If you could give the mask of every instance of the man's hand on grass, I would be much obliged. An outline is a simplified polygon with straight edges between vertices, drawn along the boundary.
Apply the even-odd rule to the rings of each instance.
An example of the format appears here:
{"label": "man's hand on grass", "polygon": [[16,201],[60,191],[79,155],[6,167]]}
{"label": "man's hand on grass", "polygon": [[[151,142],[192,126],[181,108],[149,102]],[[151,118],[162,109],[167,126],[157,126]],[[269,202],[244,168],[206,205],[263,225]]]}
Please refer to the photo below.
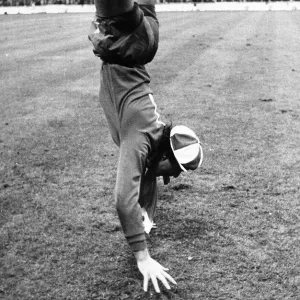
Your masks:
{"label": "man's hand on grass", "polygon": [[157,279],[159,279],[167,289],[170,289],[170,284],[169,286],[168,280],[174,284],[176,284],[175,280],[167,273],[168,269],[159,264],[158,262],[151,258],[149,254],[147,249],[144,249],[146,250],[135,252],[135,256],[137,260],[137,265],[144,278],[143,287],[145,293],[148,289],[148,283],[151,278],[154,288],[157,293],[160,293],[160,291]]}

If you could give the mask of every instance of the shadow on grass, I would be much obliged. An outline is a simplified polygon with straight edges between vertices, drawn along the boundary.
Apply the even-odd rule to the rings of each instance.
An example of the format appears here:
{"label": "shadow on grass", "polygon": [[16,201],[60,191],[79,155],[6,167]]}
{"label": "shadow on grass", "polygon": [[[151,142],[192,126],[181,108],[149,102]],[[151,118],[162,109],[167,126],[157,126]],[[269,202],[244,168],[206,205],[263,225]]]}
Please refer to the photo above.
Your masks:
{"label": "shadow on grass", "polygon": [[161,212],[159,217],[164,223],[163,227],[158,233],[159,237],[165,239],[172,239],[173,241],[186,239],[190,239],[204,237],[209,229],[209,224],[202,220],[196,218],[194,219],[181,217],[174,218],[174,216],[167,214],[162,214]]}

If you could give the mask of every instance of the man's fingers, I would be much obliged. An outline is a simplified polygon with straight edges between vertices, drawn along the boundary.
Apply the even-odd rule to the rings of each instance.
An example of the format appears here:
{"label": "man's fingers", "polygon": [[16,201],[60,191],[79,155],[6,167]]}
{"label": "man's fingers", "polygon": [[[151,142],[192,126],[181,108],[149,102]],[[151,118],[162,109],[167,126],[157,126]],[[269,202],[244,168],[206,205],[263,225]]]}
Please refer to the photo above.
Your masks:
{"label": "man's fingers", "polygon": [[160,293],[160,291],[156,277],[157,276],[152,275],[154,276],[151,276],[151,278],[154,288],[157,293]]}
{"label": "man's fingers", "polygon": [[138,262],[138,267],[144,278],[143,283],[143,288],[146,293],[148,290],[149,280],[151,279],[154,289],[156,293],[160,293],[160,290],[158,280],[163,284],[165,288],[169,290],[170,288],[170,282],[176,285],[177,284],[175,280],[166,272],[167,268],[165,268],[159,264],[159,263],[154,260],[150,258],[151,259],[144,261],[146,262]]}
{"label": "man's fingers", "polygon": [[164,286],[168,289],[170,289],[170,286],[167,281],[164,275],[163,274],[159,274],[157,277],[160,279]]}
{"label": "man's fingers", "polygon": [[165,271],[169,271],[169,269],[162,266],[161,265],[162,270],[162,274],[170,281],[174,284],[177,285],[176,281]]}
{"label": "man's fingers", "polygon": [[166,278],[171,282],[176,285],[178,284],[176,282],[167,272],[163,271],[162,272],[162,273],[164,276]]}
{"label": "man's fingers", "polygon": [[143,288],[146,293],[148,289],[148,283],[149,279],[147,273],[144,277]]}

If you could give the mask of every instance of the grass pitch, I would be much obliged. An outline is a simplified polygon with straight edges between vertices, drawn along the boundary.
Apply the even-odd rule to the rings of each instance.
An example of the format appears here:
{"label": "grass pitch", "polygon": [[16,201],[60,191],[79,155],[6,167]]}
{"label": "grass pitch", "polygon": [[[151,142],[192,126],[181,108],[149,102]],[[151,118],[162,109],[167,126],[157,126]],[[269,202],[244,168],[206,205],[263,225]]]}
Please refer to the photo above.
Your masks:
{"label": "grass pitch", "polygon": [[282,300],[299,299],[300,269],[299,256],[300,238],[299,216],[300,132],[300,111],[299,12],[290,12],[248,12],[160,13],[161,35],[160,48],[154,61],[149,66],[155,98],[163,118],[192,127],[201,137],[205,155],[203,166],[199,171],[182,175],[166,187],[160,184],[159,201],[156,221],[158,228],[149,236],[148,243],[152,256],[169,269],[179,285],[170,291],[163,291],[160,296],[142,292],[142,280],[122,233],[115,211],[113,195],[118,151],[111,141],[98,99],[100,62],[93,55],[87,34],[92,14],[1,16],[0,121],[0,299],[10,300],[49,299],[70,299],[74,300],[101,299],[249,299]]}

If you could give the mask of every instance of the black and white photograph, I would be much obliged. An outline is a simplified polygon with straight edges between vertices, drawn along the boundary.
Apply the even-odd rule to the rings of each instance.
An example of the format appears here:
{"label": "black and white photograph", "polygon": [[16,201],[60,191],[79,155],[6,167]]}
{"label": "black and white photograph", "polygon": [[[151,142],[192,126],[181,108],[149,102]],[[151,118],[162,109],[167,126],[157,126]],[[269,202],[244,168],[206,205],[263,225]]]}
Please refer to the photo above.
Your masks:
{"label": "black and white photograph", "polygon": [[0,300],[300,300],[300,1],[160,0],[0,0]]}

